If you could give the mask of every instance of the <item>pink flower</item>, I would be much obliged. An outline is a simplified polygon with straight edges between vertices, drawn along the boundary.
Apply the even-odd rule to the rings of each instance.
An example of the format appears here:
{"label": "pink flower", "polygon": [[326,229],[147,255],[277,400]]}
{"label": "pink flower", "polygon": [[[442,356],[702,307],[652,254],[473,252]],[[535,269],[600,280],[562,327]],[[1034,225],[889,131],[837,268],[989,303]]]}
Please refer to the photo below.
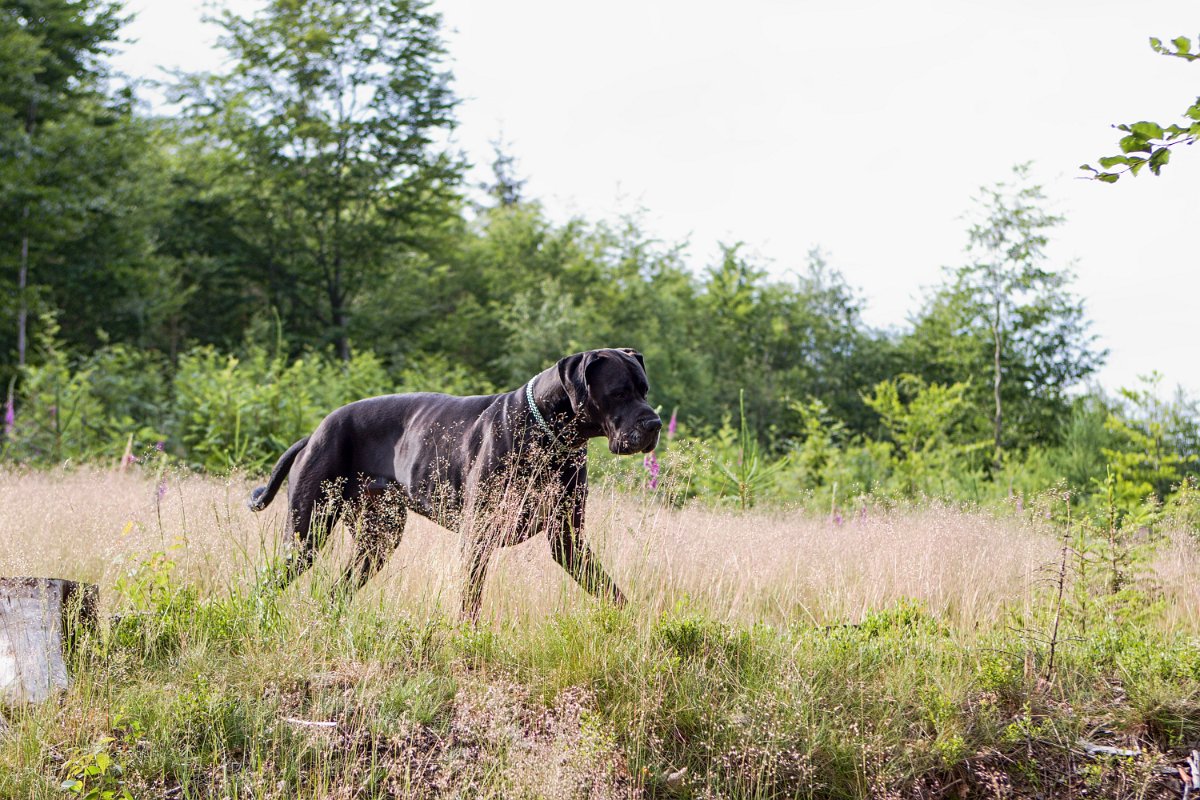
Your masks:
{"label": "pink flower", "polygon": [[677,419],[676,410],[673,409],[667,428],[667,437],[669,441],[674,438],[677,432]]}
{"label": "pink flower", "polygon": [[123,456],[123,463],[126,465],[137,463],[139,460],[137,456],[131,453],[129,453]]}
{"label": "pink flower", "polygon": [[656,489],[658,484],[658,477],[660,470],[660,465],[656,458],[655,452],[646,453],[643,464],[649,475],[647,483],[648,488],[652,489]]}

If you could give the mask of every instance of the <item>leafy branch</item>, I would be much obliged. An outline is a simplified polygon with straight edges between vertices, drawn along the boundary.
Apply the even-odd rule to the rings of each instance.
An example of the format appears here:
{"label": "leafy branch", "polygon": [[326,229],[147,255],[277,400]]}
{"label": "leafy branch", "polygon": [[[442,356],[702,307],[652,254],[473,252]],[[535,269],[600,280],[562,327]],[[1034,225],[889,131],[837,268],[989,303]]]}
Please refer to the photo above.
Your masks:
{"label": "leafy branch", "polygon": [[[1107,183],[1115,183],[1123,174],[1131,173],[1135,176],[1147,165],[1153,174],[1159,175],[1162,168],[1169,162],[1172,148],[1180,144],[1193,145],[1200,136],[1200,97],[1182,113],[1187,121],[1182,125],[1174,123],[1165,127],[1156,122],[1142,121],[1130,124],[1120,124],[1113,126],[1126,134],[1118,142],[1122,154],[1098,158],[1099,169],[1088,164],[1081,165],[1080,169],[1091,173],[1090,178]],[[1188,37],[1180,36],[1171,41],[1174,51],[1168,49],[1159,38],[1150,38],[1150,47],[1160,54],[1183,59],[1190,62],[1200,59],[1200,51],[1192,53],[1192,42]]]}

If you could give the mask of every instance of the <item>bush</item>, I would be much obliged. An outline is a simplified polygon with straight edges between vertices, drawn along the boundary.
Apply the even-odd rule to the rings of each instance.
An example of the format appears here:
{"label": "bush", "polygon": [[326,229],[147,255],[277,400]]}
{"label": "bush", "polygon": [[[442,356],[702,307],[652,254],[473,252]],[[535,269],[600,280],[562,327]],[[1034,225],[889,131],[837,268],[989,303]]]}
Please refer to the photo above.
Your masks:
{"label": "bush", "polygon": [[59,326],[52,315],[43,318],[37,342],[40,364],[24,366],[12,416],[0,453],[15,462],[39,465],[111,459],[118,462],[124,455],[145,451],[164,438],[159,426],[166,403],[162,361],[155,356],[120,345],[101,348],[85,359],[72,358],[58,338]]}
{"label": "bush", "polygon": [[349,362],[342,363],[314,353],[289,362],[280,354],[271,355],[263,348],[254,346],[243,359],[208,347],[196,349],[182,356],[173,384],[175,394],[172,427],[185,458],[192,466],[212,471],[226,471],[235,467],[258,471],[267,470],[287,447],[310,432],[329,411],[348,402],[392,390],[391,382],[378,358],[372,352],[355,352]]}

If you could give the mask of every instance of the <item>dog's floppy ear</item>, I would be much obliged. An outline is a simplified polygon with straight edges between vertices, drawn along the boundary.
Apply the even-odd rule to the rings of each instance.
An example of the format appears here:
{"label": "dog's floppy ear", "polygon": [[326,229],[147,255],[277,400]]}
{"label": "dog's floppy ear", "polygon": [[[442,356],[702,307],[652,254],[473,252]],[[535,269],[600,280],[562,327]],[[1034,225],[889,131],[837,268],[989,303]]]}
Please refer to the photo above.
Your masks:
{"label": "dog's floppy ear", "polygon": [[557,364],[557,370],[562,384],[576,414],[584,413],[589,397],[589,390],[587,378],[587,373],[590,367],[597,363],[596,351],[588,351],[563,358]]}
{"label": "dog's floppy ear", "polygon": [[623,352],[635,358],[645,372],[645,363],[642,354],[633,348],[619,348],[621,352]]}

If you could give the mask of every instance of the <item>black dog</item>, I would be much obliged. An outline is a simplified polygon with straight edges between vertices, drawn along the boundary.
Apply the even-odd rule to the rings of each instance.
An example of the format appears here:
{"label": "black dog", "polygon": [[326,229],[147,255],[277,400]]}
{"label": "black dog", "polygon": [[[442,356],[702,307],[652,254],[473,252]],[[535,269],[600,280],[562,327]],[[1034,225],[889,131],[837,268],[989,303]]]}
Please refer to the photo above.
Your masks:
{"label": "black dog", "polygon": [[347,404],[328,415],[311,435],[294,444],[278,459],[267,486],[254,489],[248,504],[254,512],[269,505],[286,477],[289,481],[289,519],[296,549],[290,552],[284,582],[310,567],[324,536],[348,508],[361,509],[355,561],[347,568],[340,585],[348,585],[357,569],[356,589],[368,581],[399,542],[408,508],[446,527],[462,529],[468,562],[462,612],[473,619],[478,613],[487,562],[493,548],[523,542],[542,529],[549,537],[554,558],[588,592],[623,604],[624,597],[581,539],[587,488],[586,442],[590,438],[606,436],[613,454],[631,454],[655,449],[662,422],[646,401],[648,386],[642,355],[630,349],[603,349],[567,356],[517,390],[505,394],[465,397],[420,393],[374,397]]}

